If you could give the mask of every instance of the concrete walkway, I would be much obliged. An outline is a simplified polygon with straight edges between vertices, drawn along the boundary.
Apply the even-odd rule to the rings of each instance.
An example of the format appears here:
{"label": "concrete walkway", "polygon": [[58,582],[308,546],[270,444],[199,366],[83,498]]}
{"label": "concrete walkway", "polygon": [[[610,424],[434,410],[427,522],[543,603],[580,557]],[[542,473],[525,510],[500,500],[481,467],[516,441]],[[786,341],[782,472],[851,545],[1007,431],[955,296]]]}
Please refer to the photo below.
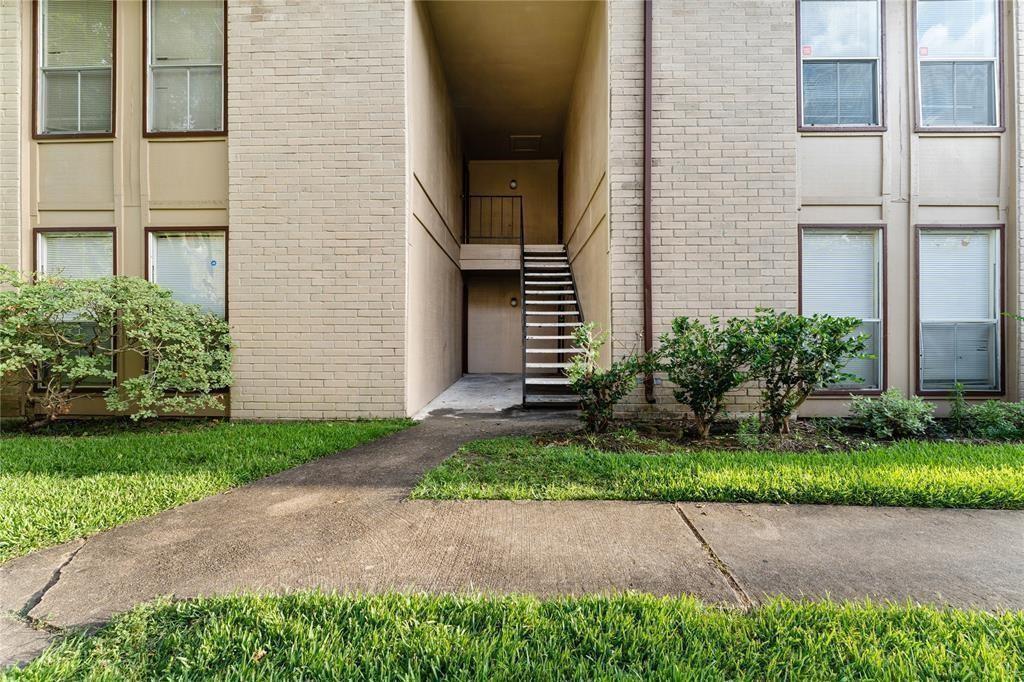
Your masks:
{"label": "concrete walkway", "polygon": [[25,623],[60,629],[99,625],[117,613],[160,595],[189,597],[247,591],[280,592],[307,588],[375,592],[389,590],[516,592],[549,595],[639,590],[659,594],[692,594],[710,602],[747,606],[771,595],[892,599],[995,609],[1024,607],[1024,512],[719,504],[612,502],[412,502],[406,497],[421,475],[468,440],[505,434],[532,433],[566,426],[565,417],[529,415],[513,419],[473,415],[433,417],[407,431],[277,474],[259,482],[65,545],[31,554],[0,568],[0,664],[34,657],[51,636]]}

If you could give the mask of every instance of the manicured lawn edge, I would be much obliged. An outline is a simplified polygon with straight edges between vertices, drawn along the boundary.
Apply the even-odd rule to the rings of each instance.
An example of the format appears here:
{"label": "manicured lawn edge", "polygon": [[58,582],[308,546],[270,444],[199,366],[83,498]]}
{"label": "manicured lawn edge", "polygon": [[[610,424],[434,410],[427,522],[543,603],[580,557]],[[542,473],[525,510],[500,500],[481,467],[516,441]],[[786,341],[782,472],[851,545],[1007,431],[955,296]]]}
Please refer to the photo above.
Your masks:
{"label": "manicured lawn edge", "polygon": [[15,435],[0,437],[0,563],[37,549],[82,537],[224,491],[326,455],[345,450],[407,428],[414,422],[401,419],[342,422],[169,422],[111,432],[98,426],[98,435]]}
{"label": "manicured lawn edge", "polygon": [[162,599],[121,616],[92,638],[77,634],[57,645],[23,670],[10,672],[11,679],[40,680],[106,677],[121,679],[260,679],[275,676],[290,679],[722,679],[751,680],[798,679],[1020,679],[1024,674],[1024,612],[995,614],[917,606],[775,600],[747,612],[705,605],[690,597],[661,598],[638,594],[541,600],[522,596],[495,597],[406,595],[340,596],[313,592],[279,596],[237,596],[177,602]]}
{"label": "manicured lawn edge", "polygon": [[657,454],[607,452],[578,445],[545,445],[525,436],[472,441],[423,477],[410,496],[421,499],[628,500],[751,502],[889,506],[1024,509],[1024,447],[1017,444],[967,445],[960,443],[903,441],[882,447],[847,453],[681,452]]}

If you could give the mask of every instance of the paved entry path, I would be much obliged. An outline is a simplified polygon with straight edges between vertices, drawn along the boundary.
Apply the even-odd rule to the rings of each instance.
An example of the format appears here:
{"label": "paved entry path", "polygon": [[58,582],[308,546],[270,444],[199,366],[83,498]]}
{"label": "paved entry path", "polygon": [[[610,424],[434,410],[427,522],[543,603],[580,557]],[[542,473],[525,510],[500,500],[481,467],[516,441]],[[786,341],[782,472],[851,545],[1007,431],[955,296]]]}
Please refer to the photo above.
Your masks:
{"label": "paved entry path", "polygon": [[141,602],[166,594],[181,598],[246,591],[276,592],[312,588],[343,591],[422,591],[519,592],[544,596],[634,590],[664,595],[691,594],[707,601],[746,607],[770,596],[898,599],[991,609],[1024,608],[1024,512],[776,505],[616,502],[412,501],[406,497],[423,473],[468,440],[505,434],[532,433],[566,426],[565,417],[541,416],[512,417],[434,416],[406,431],[280,473],[244,487],[9,562],[0,569],[0,664],[34,656],[51,637],[37,625],[59,629],[95,626]]}

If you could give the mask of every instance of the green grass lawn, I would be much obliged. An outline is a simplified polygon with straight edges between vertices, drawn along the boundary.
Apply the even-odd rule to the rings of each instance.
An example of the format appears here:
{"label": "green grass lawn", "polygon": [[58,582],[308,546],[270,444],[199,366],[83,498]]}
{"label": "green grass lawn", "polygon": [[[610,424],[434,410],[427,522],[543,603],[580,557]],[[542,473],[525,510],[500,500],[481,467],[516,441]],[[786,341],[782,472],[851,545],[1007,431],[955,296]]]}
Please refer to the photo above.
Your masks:
{"label": "green grass lawn", "polygon": [[412,493],[414,498],[579,500],[592,499],[798,503],[925,507],[1024,508],[1024,448],[1020,445],[971,445],[941,442],[906,442],[850,453],[796,453],[720,452],[614,453],[576,445],[542,445],[527,437],[490,439],[466,444],[458,453],[427,473]]}
{"label": "green grass lawn", "polygon": [[87,535],[234,487],[328,454],[360,444],[405,428],[412,422],[404,420],[348,422],[235,423],[183,422],[158,423],[144,428],[126,428],[121,432],[99,426],[95,435],[11,435],[0,438],[0,562],[45,547]]}
{"label": "green grass lawn", "polygon": [[240,596],[181,602],[159,601],[121,616],[94,637],[75,636],[57,645],[23,670],[8,673],[15,679],[304,679],[313,680],[392,679],[484,680],[615,679],[763,680],[1013,680],[1024,678],[1024,613],[991,614],[920,607],[775,601],[746,613],[703,605],[692,598],[659,598],[642,595],[571,598],[543,601],[527,597],[493,598],[409,595],[346,597],[303,592],[283,597]]}

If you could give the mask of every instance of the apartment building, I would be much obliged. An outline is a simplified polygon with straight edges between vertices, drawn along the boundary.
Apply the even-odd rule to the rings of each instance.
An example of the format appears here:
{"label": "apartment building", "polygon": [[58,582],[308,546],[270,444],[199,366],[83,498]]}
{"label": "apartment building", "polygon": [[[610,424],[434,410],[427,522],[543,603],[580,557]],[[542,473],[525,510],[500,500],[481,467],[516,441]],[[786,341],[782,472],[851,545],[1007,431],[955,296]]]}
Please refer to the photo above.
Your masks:
{"label": "apartment building", "polygon": [[[842,414],[849,395],[892,387],[942,400],[958,381],[975,397],[1021,398],[1021,338],[1012,314],[1020,310],[1020,83],[1022,20],[1016,3],[993,0],[712,0],[317,2],[275,0],[0,0],[0,262],[28,272],[146,277],[229,321],[239,349],[227,409],[235,418],[344,418],[414,414],[465,373],[522,373],[528,403],[565,400],[562,367],[573,352],[565,337],[584,319],[613,332],[609,358],[652,344],[675,316],[746,315],[760,307],[860,317],[875,358],[853,363],[861,382],[825,388],[802,408],[805,414]],[[667,385],[639,387],[626,410],[676,410]],[[736,409],[749,409],[755,397],[739,392]],[[81,412],[101,411],[99,400],[82,400]]]}

